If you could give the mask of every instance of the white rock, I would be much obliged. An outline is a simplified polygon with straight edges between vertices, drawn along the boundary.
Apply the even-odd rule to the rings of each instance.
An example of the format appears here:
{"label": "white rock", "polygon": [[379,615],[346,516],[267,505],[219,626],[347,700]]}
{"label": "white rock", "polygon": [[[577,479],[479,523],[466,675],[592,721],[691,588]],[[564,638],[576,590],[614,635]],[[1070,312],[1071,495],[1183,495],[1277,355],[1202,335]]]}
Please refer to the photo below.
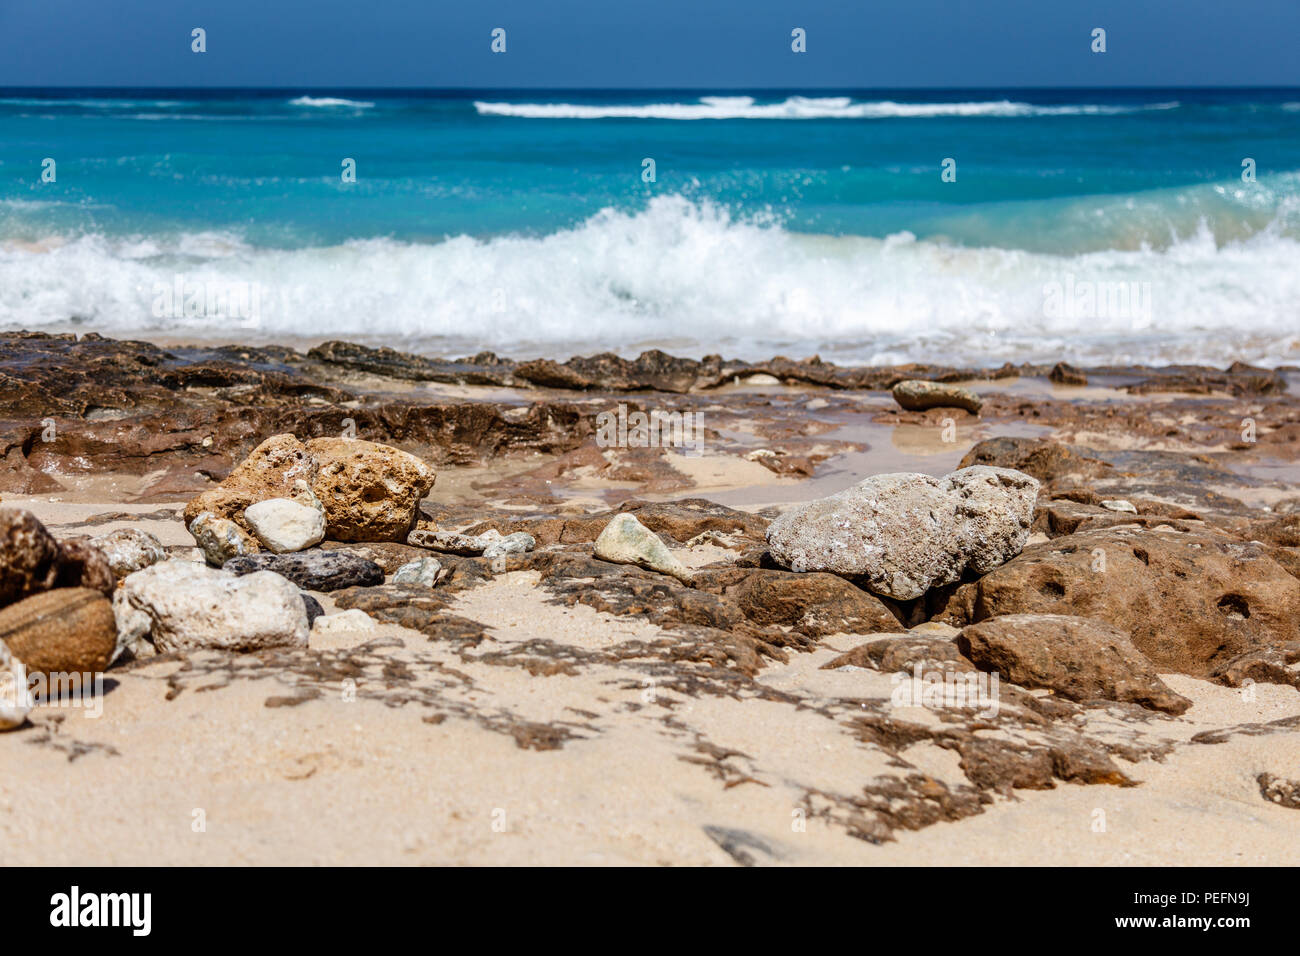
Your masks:
{"label": "white rock", "polygon": [[272,498],[250,505],[244,512],[245,520],[261,543],[274,553],[288,553],[300,551],[318,543],[324,538],[326,522],[323,510],[285,498]]}
{"label": "white rock", "polygon": [[32,708],[32,703],[24,666],[12,656],[4,642],[0,640],[0,731],[10,730],[21,726],[25,721]]}
{"label": "white rock", "polygon": [[1104,500],[1100,503],[1103,507],[1116,512],[1137,514],[1137,508],[1130,501],[1122,499],[1116,499],[1114,500]]}
{"label": "white rock", "polygon": [[416,559],[401,566],[394,572],[390,583],[397,585],[408,585],[430,587],[434,587],[442,575],[442,565],[436,558],[430,557]]}
{"label": "white rock", "polygon": [[530,535],[524,532],[515,532],[486,543],[482,553],[483,558],[493,558],[514,553],[524,553],[532,551],[535,546],[535,539]]}
{"label": "white rock", "polygon": [[139,656],[147,656],[151,646],[161,652],[209,648],[236,650],[252,650],[280,646],[306,646],[309,629],[305,604],[297,587],[285,577],[267,570],[239,576],[194,562],[173,560],[162,562],[126,577],[112,599],[118,628],[118,654],[129,648]]}
{"label": "white rock", "polygon": [[134,528],[126,528],[91,538],[90,543],[104,554],[115,577],[119,580],[130,574],[167,558],[166,549],[156,537],[148,532]]}
{"label": "white rock", "polygon": [[319,616],[312,626],[312,633],[318,636],[333,636],[361,631],[371,631],[377,628],[377,622],[365,612],[359,609],[350,609],[345,611],[333,614]]}
{"label": "white rock", "polygon": [[1028,536],[1039,484],[1033,477],[1010,469],[977,466],[959,470],[943,478],[907,473],[873,476],[835,495],[794,508],[771,522],[766,533],[770,554],[777,563],[798,572],[827,571],[860,581],[870,591],[902,601],[917,598],[933,587],[957,582],[967,568],[983,575],[1022,551]]}
{"label": "white rock", "polygon": [[624,513],[615,516],[602,531],[594,544],[594,553],[596,557],[615,563],[631,564],[672,576],[688,584],[692,581],[692,572],[676,558],[660,538],[644,526],[632,514]]}

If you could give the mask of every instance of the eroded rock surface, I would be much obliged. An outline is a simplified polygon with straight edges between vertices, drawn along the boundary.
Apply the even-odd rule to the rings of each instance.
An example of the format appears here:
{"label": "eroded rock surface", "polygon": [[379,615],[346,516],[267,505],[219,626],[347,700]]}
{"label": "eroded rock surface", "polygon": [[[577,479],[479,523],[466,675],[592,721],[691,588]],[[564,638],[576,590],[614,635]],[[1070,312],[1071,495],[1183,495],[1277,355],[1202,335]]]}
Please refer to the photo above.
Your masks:
{"label": "eroded rock surface", "polygon": [[1270,558],[1264,545],[1215,534],[1120,526],[1063,536],[1025,549],[1017,558],[958,588],[945,607],[944,619],[963,624],[1012,614],[1058,614],[1095,618],[1120,628],[1160,672],[1178,672],[1200,677],[1214,677],[1239,656],[1268,647],[1283,647],[1300,640],[1300,582]]}
{"label": "eroded rock surface", "polygon": [[112,590],[115,580],[107,558],[83,536],[59,542],[30,511],[18,508],[0,507],[0,608],[26,597],[56,588],[85,586],[108,593]]}
{"label": "eroded rock surface", "polygon": [[1158,676],[1148,660],[1132,645],[1126,632],[1100,621],[1054,614],[1019,614],[996,617],[963,629],[956,643],[965,657],[984,670],[996,671],[1006,680],[1026,688],[1048,688],[1076,702],[1098,698],[1135,703],[1172,714],[1182,714],[1192,703],[1169,689]]}
{"label": "eroded rock surface", "polygon": [[876,593],[899,600],[917,599],[932,587],[955,583],[968,568],[983,574],[1020,551],[1028,537],[1039,482],[1027,475],[1010,470],[978,466],[957,471],[941,479],[919,474],[877,475],[829,498],[791,509],[771,523],[766,536],[774,561],[795,571],[826,571],[859,580]]}
{"label": "eroded rock surface", "polygon": [[310,487],[324,506],[329,537],[342,541],[404,541],[414,526],[420,499],[434,486],[434,470],[417,457],[394,447],[357,439],[335,438],[317,438],[307,442],[307,450],[317,464],[318,472]]}
{"label": "eroded rock surface", "polygon": [[254,503],[275,498],[292,498],[297,480],[314,481],[318,466],[304,444],[291,434],[279,434],[266,439],[241,461],[217,487],[196,496],[186,505],[183,516],[188,527],[201,513],[210,512],[219,517],[229,519],[250,531],[244,517],[245,510]]}
{"label": "eroded rock surface", "polygon": [[192,562],[171,559],[128,576],[114,595],[113,606],[118,628],[118,650],[130,650],[138,657],[147,656],[152,648],[162,652],[209,648],[244,651],[281,646],[306,646],[308,631],[307,613],[297,587],[285,577],[265,570],[242,577]]}
{"label": "eroded rock surface", "polygon": [[384,575],[382,569],[372,561],[346,550],[315,550],[292,554],[260,554],[235,557],[225,562],[222,570],[241,576],[260,571],[271,571],[288,579],[301,588],[325,592],[351,587],[373,586],[383,582]]}

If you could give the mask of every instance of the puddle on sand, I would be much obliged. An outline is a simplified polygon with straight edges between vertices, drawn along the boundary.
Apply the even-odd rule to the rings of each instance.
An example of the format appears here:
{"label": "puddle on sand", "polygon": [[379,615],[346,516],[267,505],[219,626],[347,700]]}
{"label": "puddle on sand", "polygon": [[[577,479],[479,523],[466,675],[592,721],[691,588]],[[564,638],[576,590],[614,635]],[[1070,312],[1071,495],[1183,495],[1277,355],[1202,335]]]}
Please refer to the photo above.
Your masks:
{"label": "puddle on sand", "polygon": [[1300,497],[1300,461],[1291,461],[1270,457],[1259,461],[1238,464],[1233,462],[1230,456],[1215,456],[1228,471],[1247,478],[1264,482],[1266,487],[1250,490],[1239,487],[1214,489],[1253,506],[1270,508],[1281,500]]}
{"label": "puddle on sand", "polygon": [[865,449],[834,456],[820,465],[815,476],[797,484],[778,487],[767,483],[711,492],[710,499],[731,507],[752,508],[775,504],[808,501],[838,492],[870,476],[898,472],[918,472],[939,477],[955,470],[966,453],[978,442],[993,437],[1044,437],[1052,432],[1051,427],[1015,421],[986,422],[975,419],[956,424],[955,441],[944,441],[944,429],[933,425],[882,424],[846,416],[841,427],[820,437],[866,445]]}

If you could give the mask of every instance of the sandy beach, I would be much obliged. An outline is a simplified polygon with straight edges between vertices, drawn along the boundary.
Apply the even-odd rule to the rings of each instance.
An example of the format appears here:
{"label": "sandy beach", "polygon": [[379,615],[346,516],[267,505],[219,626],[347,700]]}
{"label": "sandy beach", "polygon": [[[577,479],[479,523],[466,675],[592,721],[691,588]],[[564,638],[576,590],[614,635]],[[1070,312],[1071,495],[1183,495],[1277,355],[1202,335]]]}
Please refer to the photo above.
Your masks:
{"label": "sandy beach", "polygon": [[[934,367],[857,369],[783,361],[709,366],[664,358],[570,363],[443,364],[362,349],[164,349],[109,340],[4,336],[2,509],[25,509],[59,542],[129,531],[153,535],[169,562],[205,562],[182,513],[198,497],[224,493],[251,452],[273,437],[383,444],[417,457],[438,475],[416,508],[416,538],[325,540],[302,554],[346,553],[377,566],[381,583],[304,590],[321,608],[306,640],[237,651],[193,645],[124,655],[107,669],[99,701],[46,701],[0,738],[0,864],[1106,865],[1295,865],[1299,842],[1300,594],[1300,415],[1286,369],[1081,369],[1087,384],[1060,384],[1049,366],[974,372]],[[773,519],[874,476],[905,471],[940,477],[971,466],[1011,469],[1034,479],[1024,540],[1009,559],[914,598],[892,598],[835,574],[792,571],[773,561]],[[1114,629],[1140,663],[1107,661],[1086,694],[1050,642],[979,658],[980,627],[1007,616],[1065,615]],[[705,436],[699,447],[602,447],[597,416],[623,406],[699,414]],[[678,574],[594,556],[593,542],[619,514],[633,514],[686,570]],[[921,672],[989,678],[1002,671],[992,699],[953,702],[899,699]],[[983,408],[902,409],[888,390],[903,379],[942,383],[978,394]],[[492,558],[453,550],[443,535],[526,534],[533,546]],[[443,571],[434,585],[394,584],[398,568],[433,556]],[[1070,562],[1102,549],[1116,575],[1092,588]]]}

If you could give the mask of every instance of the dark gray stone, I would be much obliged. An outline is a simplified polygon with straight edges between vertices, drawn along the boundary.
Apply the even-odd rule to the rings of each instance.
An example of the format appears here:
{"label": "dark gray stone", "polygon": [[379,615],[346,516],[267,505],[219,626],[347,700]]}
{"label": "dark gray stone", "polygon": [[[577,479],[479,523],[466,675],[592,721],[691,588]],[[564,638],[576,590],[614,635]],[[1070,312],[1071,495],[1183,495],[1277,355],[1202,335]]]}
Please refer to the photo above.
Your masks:
{"label": "dark gray stone", "polygon": [[324,614],[324,610],[319,601],[309,594],[305,592],[301,592],[301,597],[303,601],[307,615],[309,628],[313,625],[315,620],[319,617]]}
{"label": "dark gray stone", "polygon": [[304,590],[328,591],[357,586],[373,586],[383,583],[384,573],[378,564],[344,550],[319,551],[312,550],[289,554],[262,553],[235,557],[225,562],[222,569],[240,576],[262,570],[269,570],[284,576]]}

